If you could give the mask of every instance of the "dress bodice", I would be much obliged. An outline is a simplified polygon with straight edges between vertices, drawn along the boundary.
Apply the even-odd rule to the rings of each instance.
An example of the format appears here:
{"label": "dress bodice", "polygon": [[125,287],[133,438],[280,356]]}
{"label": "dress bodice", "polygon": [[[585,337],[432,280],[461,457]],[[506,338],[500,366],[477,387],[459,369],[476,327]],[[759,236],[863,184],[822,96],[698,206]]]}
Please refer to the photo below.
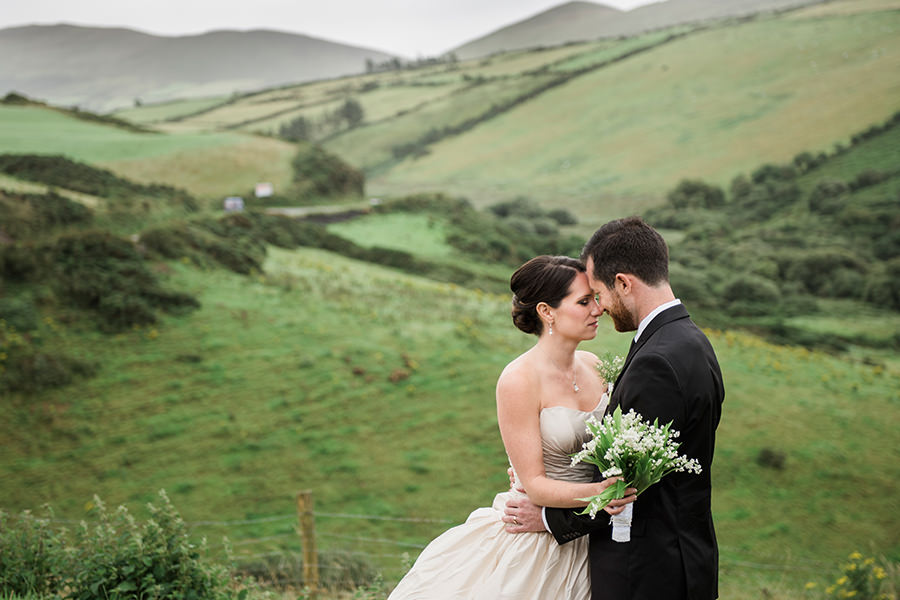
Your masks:
{"label": "dress bodice", "polygon": [[571,466],[571,455],[581,451],[583,443],[589,440],[590,436],[585,427],[585,421],[592,415],[599,420],[604,416],[608,403],[608,396],[604,393],[597,406],[591,411],[584,411],[562,406],[547,407],[542,410],[539,416],[542,442],[543,459],[546,476],[552,479],[582,482],[592,482],[595,472],[595,467],[587,462]]}

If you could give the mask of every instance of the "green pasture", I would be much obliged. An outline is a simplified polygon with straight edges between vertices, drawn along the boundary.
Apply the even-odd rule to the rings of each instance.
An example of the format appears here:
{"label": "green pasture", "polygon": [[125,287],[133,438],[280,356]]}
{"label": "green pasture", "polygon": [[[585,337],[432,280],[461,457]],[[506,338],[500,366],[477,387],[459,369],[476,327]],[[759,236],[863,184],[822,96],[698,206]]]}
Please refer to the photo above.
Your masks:
{"label": "green pasture", "polygon": [[287,189],[291,184],[293,177],[291,162],[297,151],[295,145],[280,140],[239,134],[215,134],[228,137],[233,143],[207,147],[201,150],[183,149],[159,156],[102,161],[96,163],[124,177],[143,183],[166,183],[183,188],[201,198],[219,198],[232,195],[245,196],[251,194],[257,182],[272,182],[276,192]]}
{"label": "green pasture", "polygon": [[473,59],[461,64],[461,71],[472,77],[484,77],[489,78],[507,76],[517,76],[549,66],[582,54],[591,44],[578,43],[556,47],[534,50],[511,51],[479,59]]}
{"label": "green pasture", "polygon": [[398,213],[372,214],[327,226],[329,231],[365,247],[380,247],[404,251],[424,259],[453,267],[461,267],[471,272],[488,277],[493,280],[506,281],[511,273],[509,266],[475,259],[460,252],[447,243],[446,238],[453,230],[452,226],[440,217],[423,213]]}
{"label": "green pasture", "polygon": [[176,136],[153,133],[135,133],[119,128],[76,119],[54,111],[38,107],[0,106],[0,152],[9,153],[62,154],[74,159],[93,163],[120,160],[150,159],[179,152],[199,152],[211,147],[233,144],[243,138],[235,134],[203,133]]}
{"label": "green pasture", "polygon": [[612,215],[638,210],[658,202],[661,195],[683,178],[694,176],[725,185],[734,175],[754,169],[762,160],[785,163],[800,151],[826,151],[872,123],[882,121],[897,111],[900,81],[894,74],[898,71],[900,10],[820,18],[770,19],[701,31],[577,78],[479,126],[466,134],[431,145],[429,155],[408,160],[370,179],[370,192],[382,195],[437,188],[485,204],[498,197],[531,196],[548,205],[565,205],[598,222]]}
{"label": "green pasture", "polygon": [[45,108],[0,106],[0,153],[60,154],[109,169],[117,174],[142,183],[163,183],[186,189],[199,197],[219,197],[225,195],[246,195],[259,181],[272,181],[279,190],[286,188],[292,180],[290,162],[297,149],[294,145],[283,141],[236,133],[189,132],[168,134],[162,133],[141,134],[72,118]]}
{"label": "green pasture", "polygon": [[228,97],[222,96],[207,98],[197,98],[178,100],[155,104],[149,104],[116,111],[113,116],[139,124],[149,125],[181,117],[211,108],[224,102]]}
{"label": "green pasture", "polygon": [[547,74],[523,78],[503,79],[471,84],[464,89],[441,97],[410,112],[394,118],[355,128],[326,142],[325,147],[336,153],[355,166],[370,171],[383,168],[394,162],[393,148],[404,144],[415,143],[432,131],[437,131],[444,127],[453,127],[485,114],[492,105],[510,101],[538,87],[552,79]]}
{"label": "green pasture", "polygon": [[[287,251],[270,248],[264,274],[242,277],[219,270],[201,271],[174,261],[154,266],[170,286],[197,294],[203,308],[187,317],[166,317],[160,325],[111,336],[59,325],[51,309],[40,333],[58,349],[96,362],[99,376],[56,391],[7,398],[0,460],[4,473],[0,505],[12,511],[52,503],[58,518],[80,519],[96,493],[110,505],[126,503],[136,512],[163,487],[197,535],[207,535],[215,549],[227,534],[240,558],[300,549],[294,526],[294,494],[304,488],[314,492],[319,550],[354,550],[381,568],[390,582],[400,576],[400,553],[411,552],[477,507],[486,505],[507,484],[505,455],[495,426],[494,383],[504,365],[534,341],[511,326],[507,298],[420,279],[316,250]],[[714,467],[714,509],[722,554],[722,598],[744,598],[759,588],[795,590],[854,550],[898,558],[898,435],[895,416],[900,396],[896,371],[765,343],[747,334],[709,331],[725,374],[727,393]],[[596,352],[625,353],[629,339],[604,322],[597,339],[582,346]],[[783,457],[783,468],[773,468],[758,460],[764,449]],[[439,519],[440,523],[381,519]]]}

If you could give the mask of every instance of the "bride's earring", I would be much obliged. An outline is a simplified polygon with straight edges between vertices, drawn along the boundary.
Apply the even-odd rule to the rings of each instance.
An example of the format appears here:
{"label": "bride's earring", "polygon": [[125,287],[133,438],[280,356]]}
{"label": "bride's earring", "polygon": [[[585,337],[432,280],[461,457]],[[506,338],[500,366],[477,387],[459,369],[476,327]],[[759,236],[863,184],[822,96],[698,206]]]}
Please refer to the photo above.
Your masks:
{"label": "bride's earring", "polygon": [[553,336],[553,331],[552,322],[550,322],[549,325],[549,335]]}

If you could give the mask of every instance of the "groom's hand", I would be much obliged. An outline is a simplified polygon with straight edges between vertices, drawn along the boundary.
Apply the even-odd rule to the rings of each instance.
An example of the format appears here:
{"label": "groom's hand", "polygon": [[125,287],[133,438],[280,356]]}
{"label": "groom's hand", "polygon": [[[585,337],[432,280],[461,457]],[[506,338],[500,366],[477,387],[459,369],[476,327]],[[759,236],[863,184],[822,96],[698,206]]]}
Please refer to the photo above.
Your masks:
{"label": "groom's hand", "polygon": [[502,520],[505,524],[505,530],[510,533],[541,532],[547,531],[544,524],[542,516],[542,508],[531,503],[526,496],[513,499],[507,501],[506,506]]}
{"label": "groom's hand", "polygon": [[[625,489],[623,498],[611,500],[603,510],[612,516],[620,513],[624,510],[626,505],[635,501],[637,490],[629,487]],[[612,477],[600,482],[604,489],[622,479],[622,477]]]}

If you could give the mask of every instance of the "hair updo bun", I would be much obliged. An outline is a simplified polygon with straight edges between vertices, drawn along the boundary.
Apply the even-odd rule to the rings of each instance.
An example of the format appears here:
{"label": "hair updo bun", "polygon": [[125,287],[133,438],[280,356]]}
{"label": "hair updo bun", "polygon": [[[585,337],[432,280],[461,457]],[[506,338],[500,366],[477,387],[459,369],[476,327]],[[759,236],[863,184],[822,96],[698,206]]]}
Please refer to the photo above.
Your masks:
{"label": "hair updo bun", "polygon": [[510,288],[513,293],[511,315],[515,326],[525,333],[538,335],[542,333],[544,325],[536,310],[537,305],[543,302],[554,308],[558,307],[561,301],[568,293],[569,288],[577,273],[586,271],[584,265],[578,260],[565,256],[557,256],[541,255],[530,260],[515,271],[510,280]]}

